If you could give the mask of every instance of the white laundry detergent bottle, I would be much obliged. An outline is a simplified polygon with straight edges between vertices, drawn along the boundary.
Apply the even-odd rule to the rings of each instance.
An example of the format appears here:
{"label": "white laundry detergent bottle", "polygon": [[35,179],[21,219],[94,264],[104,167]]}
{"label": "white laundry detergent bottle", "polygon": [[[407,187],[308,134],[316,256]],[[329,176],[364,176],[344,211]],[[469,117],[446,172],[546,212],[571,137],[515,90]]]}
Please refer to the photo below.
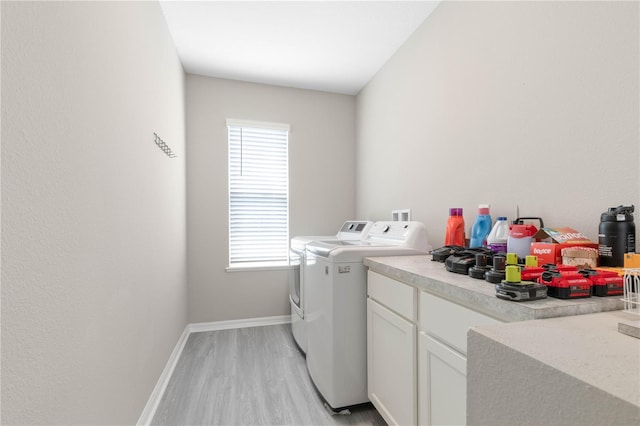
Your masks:
{"label": "white laundry detergent bottle", "polygon": [[496,222],[487,237],[487,248],[497,253],[507,253],[507,243],[509,232],[509,226],[507,221],[507,217],[503,216],[498,216]]}

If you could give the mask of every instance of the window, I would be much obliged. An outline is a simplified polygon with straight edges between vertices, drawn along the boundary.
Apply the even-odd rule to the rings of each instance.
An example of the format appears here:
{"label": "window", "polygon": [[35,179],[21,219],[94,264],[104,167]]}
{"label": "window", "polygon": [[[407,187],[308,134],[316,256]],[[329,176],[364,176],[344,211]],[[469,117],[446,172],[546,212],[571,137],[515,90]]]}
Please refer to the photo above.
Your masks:
{"label": "window", "polygon": [[229,268],[264,266],[281,266],[286,264],[288,259],[289,228],[288,219],[288,145],[289,125],[284,124],[251,122],[227,119],[229,152]]}

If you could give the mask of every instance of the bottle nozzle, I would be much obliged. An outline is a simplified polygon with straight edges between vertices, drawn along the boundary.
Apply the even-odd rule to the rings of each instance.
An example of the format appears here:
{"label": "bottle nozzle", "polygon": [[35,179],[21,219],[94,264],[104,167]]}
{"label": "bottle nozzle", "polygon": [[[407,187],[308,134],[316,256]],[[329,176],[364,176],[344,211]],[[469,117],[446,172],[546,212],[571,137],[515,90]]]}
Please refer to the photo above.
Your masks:
{"label": "bottle nozzle", "polygon": [[612,207],[608,209],[610,215],[625,214],[632,214],[634,211],[634,205],[629,206],[625,206],[621,205],[617,207]]}

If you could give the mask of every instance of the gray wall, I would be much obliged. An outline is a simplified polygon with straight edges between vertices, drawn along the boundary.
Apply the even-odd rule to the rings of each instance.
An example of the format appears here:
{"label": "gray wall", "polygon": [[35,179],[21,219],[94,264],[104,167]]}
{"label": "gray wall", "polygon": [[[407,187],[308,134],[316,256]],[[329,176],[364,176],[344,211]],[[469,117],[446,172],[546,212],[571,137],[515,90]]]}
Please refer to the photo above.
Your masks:
{"label": "gray wall", "polygon": [[[153,2],[2,2],[2,293],[2,424],[132,424],[137,421],[187,321],[186,278],[184,75],[158,4]],[[154,143],[155,131],[179,154],[177,159],[168,159]]]}
{"label": "gray wall", "polygon": [[187,149],[189,310],[190,323],[284,315],[290,312],[286,270],[238,272],[225,272],[228,262],[228,239],[227,118],[286,123],[291,125],[290,142],[290,236],[302,235],[335,234],[344,220],[353,218],[355,210],[355,98],[351,96],[225,80],[187,74],[186,85]]}
{"label": "gray wall", "polygon": [[434,247],[442,246],[449,207],[463,207],[468,231],[481,203],[490,203],[492,216],[505,215],[513,219],[518,205],[521,215],[543,217],[548,227],[572,226],[596,241],[600,213],[618,204],[633,204],[640,208],[639,95],[639,2],[443,2],[357,97],[357,215],[361,217],[384,217],[391,208],[411,207],[414,219],[426,222]]}

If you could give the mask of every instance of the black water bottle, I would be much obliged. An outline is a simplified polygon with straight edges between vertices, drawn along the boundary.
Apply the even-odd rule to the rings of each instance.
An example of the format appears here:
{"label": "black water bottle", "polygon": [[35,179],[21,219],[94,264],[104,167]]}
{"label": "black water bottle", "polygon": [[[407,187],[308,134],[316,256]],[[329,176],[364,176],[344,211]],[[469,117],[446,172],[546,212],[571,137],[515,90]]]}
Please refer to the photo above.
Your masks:
{"label": "black water bottle", "polygon": [[607,212],[602,213],[599,228],[599,266],[620,267],[624,266],[624,257],[625,253],[631,253],[635,252],[635,225],[633,219],[634,205],[629,206],[621,206],[609,208]]}

